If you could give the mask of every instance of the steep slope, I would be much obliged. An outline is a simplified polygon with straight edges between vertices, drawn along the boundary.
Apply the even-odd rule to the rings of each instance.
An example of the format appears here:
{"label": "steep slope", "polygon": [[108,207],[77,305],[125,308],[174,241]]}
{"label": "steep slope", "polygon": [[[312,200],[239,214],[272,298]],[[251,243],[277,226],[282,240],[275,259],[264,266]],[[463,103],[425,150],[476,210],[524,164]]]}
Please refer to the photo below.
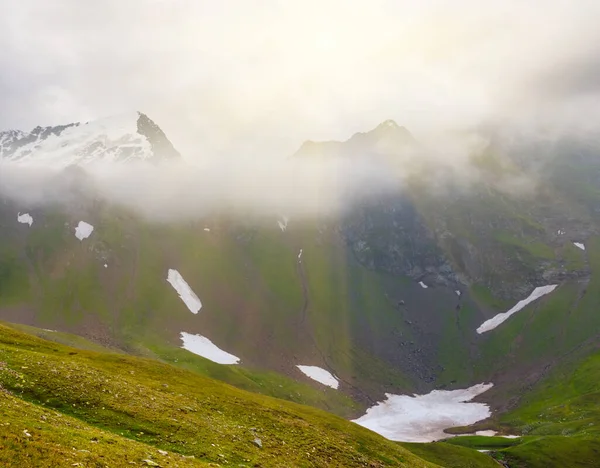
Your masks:
{"label": "steep slope", "polygon": [[42,164],[54,167],[66,167],[73,164],[82,165],[101,161],[120,162],[139,160],[171,159],[180,157],[162,130],[144,114],[138,112],[91,122],[45,127],[36,127],[31,132],[11,131],[0,132],[0,161],[24,164]]}
{"label": "steep slope", "polygon": [[[468,180],[424,157],[423,150],[407,131],[389,120],[370,132],[357,134],[346,142],[308,143],[294,158],[365,158],[399,176],[397,190],[359,201],[339,218],[285,219],[275,214],[261,217],[218,212],[193,221],[156,224],[104,201],[87,183],[85,165],[94,159],[120,160],[131,140],[111,140],[110,149],[74,159],[70,150],[55,152],[52,161],[83,164],[60,173],[71,191],[63,205],[29,206],[11,199],[0,200],[0,319],[76,334],[121,352],[158,359],[248,390],[322,408],[353,419],[389,394],[464,388],[487,381],[495,386],[477,399],[490,403],[496,413],[518,407],[520,397],[549,376],[552,370],[567,362],[577,365],[595,349],[600,318],[594,311],[598,292],[598,219],[594,211],[594,161],[591,152],[583,159],[589,170],[584,192],[567,190],[579,179],[556,154],[534,169],[491,145],[467,158]],[[140,114],[137,121],[138,150],[171,146],[161,130]],[[477,330],[489,318],[512,309],[539,286],[553,286],[552,292],[525,306],[498,327],[479,334]],[[23,153],[13,149],[23,163],[46,159],[46,153]],[[73,134],[76,125],[45,136],[51,142]],[[321,381],[302,371],[317,368]],[[23,140],[24,134],[12,131],[10,139]],[[537,182],[525,189],[514,181]]]}
{"label": "steep slope", "polygon": [[71,466],[75,463],[107,463],[119,457],[139,466],[202,466],[209,461],[214,466],[228,465],[245,466],[363,466],[434,467],[401,447],[359,426],[318,410],[242,391],[210,379],[151,360],[138,359],[121,355],[84,351],[49,342],[0,325],[0,355],[2,359],[0,370],[0,412],[7,423],[0,424],[0,440],[9,450],[2,450],[1,459],[14,455],[23,459],[27,466]]}

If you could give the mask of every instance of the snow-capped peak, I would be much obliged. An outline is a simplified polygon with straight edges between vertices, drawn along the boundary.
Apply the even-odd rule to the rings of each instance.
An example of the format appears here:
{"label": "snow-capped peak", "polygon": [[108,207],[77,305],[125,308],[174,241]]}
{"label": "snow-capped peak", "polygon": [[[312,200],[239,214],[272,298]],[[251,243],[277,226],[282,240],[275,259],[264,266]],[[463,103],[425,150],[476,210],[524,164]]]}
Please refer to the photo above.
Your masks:
{"label": "snow-capped peak", "polygon": [[41,164],[62,167],[73,165],[84,165],[100,161],[123,162],[134,160],[150,160],[179,157],[179,153],[174,148],[160,128],[144,114],[136,112],[84,123],[76,123],[51,127],[37,127],[28,133],[12,130],[0,133],[0,160],[23,164]]}

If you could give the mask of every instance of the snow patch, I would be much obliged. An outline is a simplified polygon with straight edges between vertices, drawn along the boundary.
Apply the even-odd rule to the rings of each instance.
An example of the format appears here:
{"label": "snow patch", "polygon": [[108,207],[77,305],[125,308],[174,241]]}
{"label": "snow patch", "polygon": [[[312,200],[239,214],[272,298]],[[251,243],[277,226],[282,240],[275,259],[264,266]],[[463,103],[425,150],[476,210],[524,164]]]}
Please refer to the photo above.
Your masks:
{"label": "snow patch", "polygon": [[584,251],[585,251],[585,245],[583,243],[573,242],[574,245],[578,248]]}
{"label": "snow patch", "polygon": [[426,284],[421,281],[420,280],[419,284],[422,288],[426,289],[429,287]]}
{"label": "snow patch", "polygon": [[278,225],[282,232],[285,232],[287,228],[289,220],[289,217],[284,216],[281,218],[282,219],[277,221]]}
{"label": "snow patch", "polygon": [[455,293],[458,294],[456,295],[460,297],[461,295],[461,291],[459,290],[455,290]]}
{"label": "snow patch", "polygon": [[108,265],[106,264],[104,264],[104,268],[108,268]]}
{"label": "snow patch", "polygon": [[469,388],[449,391],[441,390],[435,390],[425,395],[400,395],[386,394],[386,400],[368,409],[365,415],[353,421],[391,440],[409,442],[430,442],[450,437],[443,430],[450,427],[470,425],[478,421],[485,419],[491,415],[488,405],[481,403],[471,403],[470,400],[491,388],[493,383],[475,385]]}
{"label": "snow patch", "polygon": [[210,228],[204,228],[205,233],[206,232],[210,232]]}
{"label": "snow patch", "polygon": [[564,230],[560,229],[557,232],[558,235],[564,235],[566,232]]}
{"label": "snow patch", "polygon": [[496,435],[497,433],[497,431],[493,430],[480,430],[482,431],[477,431],[476,430],[475,435],[480,436],[492,437]]}
{"label": "snow patch", "polygon": [[180,336],[183,343],[182,348],[207,359],[219,364],[237,364],[241,361],[239,358],[219,348],[207,338],[201,335],[196,335],[184,332],[180,332]]}
{"label": "snow patch", "polygon": [[339,380],[326,370],[316,366],[297,365],[296,367],[303,373],[310,378],[322,384],[330,387],[338,390],[339,384]]}
{"label": "snow patch", "polygon": [[193,314],[197,314],[202,306],[201,301],[181,275],[177,270],[169,269],[168,272],[167,281],[170,283],[184,303]]}
{"label": "snow patch", "polygon": [[480,334],[492,330],[505,321],[513,314],[519,311],[532,302],[541,297],[552,292],[558,285],[548,285],[546,286],[538,287],[525,299],[518,302],[515,306],[505,313],[501,313],[486,321],[477,329],[477,333]]}
{"label": "snow patch", "polygon": [[89,237],[92,233],[94,229],[94,226],[86,222],[82,221],[80,221],[78,225],[75,229],[75,236],[81,241]]}
{"label": "snow patch", "polygon": [[297,259],[298,257],[298,261],[301,261],[302,253],[303,253],[303,249],[301,248],[300,250]]}
{"label": "snow patch", "polygon": [[19,211],[17,219],[19,223],[25,224],[29,224],[30,228],[31,227],[33,223],[33,219],[31,215],[29,213],[25,213],[21,215],[21,214]]}

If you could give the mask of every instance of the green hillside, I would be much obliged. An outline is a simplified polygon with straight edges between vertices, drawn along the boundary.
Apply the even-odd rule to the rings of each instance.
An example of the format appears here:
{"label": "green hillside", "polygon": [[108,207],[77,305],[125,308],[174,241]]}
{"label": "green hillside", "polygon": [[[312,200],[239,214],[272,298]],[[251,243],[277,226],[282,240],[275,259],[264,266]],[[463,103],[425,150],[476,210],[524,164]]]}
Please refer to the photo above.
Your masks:
{"label": "green hillside", "polygon": [[401,447],[357,425],[316,409],[243,391],[211,379],[152,360],[129,357],[124,355],[80,350],[34,337],[0,324],[0,380],[1,390],[0,461],[20,461],[20,466],[87,466],[157,466],[201,466],[210,462],[214,466],[374,466],[434,467]]}

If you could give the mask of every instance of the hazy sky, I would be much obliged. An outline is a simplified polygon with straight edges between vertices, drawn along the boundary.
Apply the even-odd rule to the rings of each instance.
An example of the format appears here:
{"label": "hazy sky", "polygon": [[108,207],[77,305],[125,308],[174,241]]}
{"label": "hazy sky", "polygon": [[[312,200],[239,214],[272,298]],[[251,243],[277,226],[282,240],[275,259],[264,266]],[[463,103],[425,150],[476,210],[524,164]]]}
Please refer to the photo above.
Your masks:
{"label": "hazy sky", "polygon": [[1,0],[4,13],[0,18],[0,103],[0,128],[23,128],[91,119],[134,109],[144,111],[164,129],[175,145],[187,155],[290,154],[306,139],[344,139],[357,130],[368,130],[388,117],[416,132],[447,126],[463,127],[489,121],[517,120],[528,125],[537,121],[563,125],[598,121],[600,107],[599,0],[455,0],[451,1],[367,0],[97,0]]}

